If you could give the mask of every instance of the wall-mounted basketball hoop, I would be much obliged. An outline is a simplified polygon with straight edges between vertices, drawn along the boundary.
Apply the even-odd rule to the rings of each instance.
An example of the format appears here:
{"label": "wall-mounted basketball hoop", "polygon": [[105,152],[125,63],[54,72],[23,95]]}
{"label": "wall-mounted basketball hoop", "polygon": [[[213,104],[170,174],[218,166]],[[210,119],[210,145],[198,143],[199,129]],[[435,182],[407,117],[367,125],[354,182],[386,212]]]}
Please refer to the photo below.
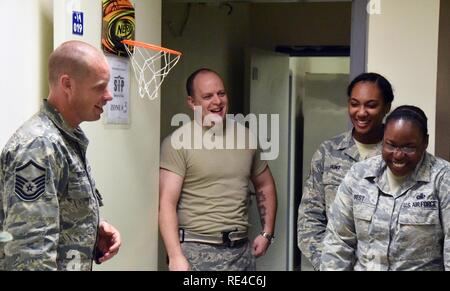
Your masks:
{"label": "wall-mounted basketball hoop", "polygon": [[155,45],[132,40],[124,40],[122,41],[130,58],[131,62],[139,88],[139,94],[142,98],[146,95],[151,100],[157,99],[159,89],[165,78],[173,67],[177,64],[182,54],[181,52]]}

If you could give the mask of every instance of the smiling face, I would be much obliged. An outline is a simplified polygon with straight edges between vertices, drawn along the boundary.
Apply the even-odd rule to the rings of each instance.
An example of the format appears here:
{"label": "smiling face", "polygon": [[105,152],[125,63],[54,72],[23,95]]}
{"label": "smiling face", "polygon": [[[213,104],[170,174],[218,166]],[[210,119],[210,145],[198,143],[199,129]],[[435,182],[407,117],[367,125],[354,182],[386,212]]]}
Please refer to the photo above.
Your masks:
{"label": "smiling face", "polygon": [[354,127],[354,137],[359,141],[363,143],[377,143],[380,139],[380,133],[384,116],[390,111],[390,104],[386,104],[379,88],[376,83],[366,81],[357,83],[352,90],[348,103],[348,110],[349,116]]}
{"label": "smiling face", "polygon": [[428,144],[428,138],[415,123],[409,120],[401,119],[390,121],[386,126],[384,136],[382,154],[383,158],[392,172],[398,176],[405,176],[411,174],[415,169],[424,154]]}
{"label": "smiling face", "polygon": [[73,89],[72,94],[69,99],[69,103],[77,119],[78,123],[85,121],[93,121],[98,120],[103,112],[103,107],[108,101],[112,100],[112,96],[108,88],[108,84],[110,76],[108,63],[103,58],[99,57],[90,67],[87,76],[72,77],[73,83]]}
{"label": "smiling face", "polygon": [[193,89],[192,96],[188,96],[188,104],[193,110],[195,106],[200,106],[202,109],[202,122],[207,115],[212,114],[224,121],[228,108],[228,99],[226,91],[225,91],[223,82],[219,76],[213,72],[206,71],[198,74],[193,81]]}

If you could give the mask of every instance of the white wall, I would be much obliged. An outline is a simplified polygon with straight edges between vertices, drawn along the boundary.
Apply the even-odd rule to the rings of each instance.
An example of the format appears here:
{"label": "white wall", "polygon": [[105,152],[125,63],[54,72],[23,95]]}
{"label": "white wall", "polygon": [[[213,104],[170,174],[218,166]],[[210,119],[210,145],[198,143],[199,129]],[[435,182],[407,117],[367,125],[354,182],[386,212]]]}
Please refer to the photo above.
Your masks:
{"label": "white wall", "polygon": [[330,96],[329,92],[329,88],[324,88],[323,95],[325,97],[320,99],[315,96],[305,96],[305,82],[315,77],[307,77],[307,74],[323,74],[324,82],[326,78],[325,74],[329,76],[328,82],[335,82],[344,76],[349,74],[350,64],[350,59],[347,57],[292,57],[290,60],[290,67],[293,73],[293,76],[296,98],[302,106],[297,114],[303,113],[304,122],[303,127],[304,140],[303,143],[303,182],[309,173],[311,159],[321,142],[334,136],[346,130],[348,122],[346,87]]}
{"label": "white wall", "polygon": [[[160,135],[160,100],[151,101],[139,98],[134,75],[130,70],[131,88],[130,104],[131,110],[131,122],[130,127],[106,125],[101,121],[81,124],[90,140],[88,151],[88,156],[98,188],[103,196],[105,205],[101,210],[101,215],[120,230],[122,237],[123,245],[119,254],[112,260],[96,268],[100,270],[157,270],[157,262],[158,226],[157,222],[158,202],[159,145]],[[57,0],[55,4],[55,46],[69,39],[80,39],[100,48],[101,34],[101,1],[63,1]],[[135,2],[136,22],[136,39],[141,41],[159,44],[161,31],[161,0],[140,0]],[[86,33],[85,37],[74,37],[71,33],[71,9],[67,9],[71,4],[84,12]]]}
{"label": "white wall", "polygon": [[427,114],[430,137],[428,151],[434,154],[435,146],[436,89],[437,76],[438,31],[439,25],[439,0],[381,0],[381,14],[369,15],[368,38],[368,57],[367,70],[381,73],[388,78],[394,87],[395,93],[394,107],[405,104],[415,105],[421,108]]}
{"label": "white wall", "polygon": [[19,126],[39,109],[40,99],[48,96],[47,81],[47,57],[52,49],[52,0],[28,0],[14,1],[0,0],[0,7],[7,8],[2,15],[2,22],[4,26],[2,33],[3,43],[0,47],[0,56],[2,56],[2,68],[0,72],[0,102],[3,112],[0,116],[0,148],[1,150],[11,135]]}

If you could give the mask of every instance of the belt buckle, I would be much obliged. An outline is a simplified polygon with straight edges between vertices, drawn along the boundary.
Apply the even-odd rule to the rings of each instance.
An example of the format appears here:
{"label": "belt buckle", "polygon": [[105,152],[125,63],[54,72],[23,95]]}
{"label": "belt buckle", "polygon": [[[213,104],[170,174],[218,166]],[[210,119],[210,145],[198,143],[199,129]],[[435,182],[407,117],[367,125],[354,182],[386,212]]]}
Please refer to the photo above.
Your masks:
{"label": "belt buckle", "polygon": [[233,240],[230,238],[230,234],[234,232],[238,231],[237,228],[236,230],[226,231],[222,232],[222,241],[224,246],[229,247],[235,247],[239,243],[243,240],[241,239],[237,239]]}
{"label": "belt buckle", "polygon": [[222,241],[224,246],[231,247],[234,245],[234,241],[231,241],[230,236],[229,238],[229,234],[233,231],[226,231],[222,232]]}
{"label": "belt buckle", "polygon": [[179,230],[179,237],[180,243],[183,243],[185,240],[185,230],[181,228]]}

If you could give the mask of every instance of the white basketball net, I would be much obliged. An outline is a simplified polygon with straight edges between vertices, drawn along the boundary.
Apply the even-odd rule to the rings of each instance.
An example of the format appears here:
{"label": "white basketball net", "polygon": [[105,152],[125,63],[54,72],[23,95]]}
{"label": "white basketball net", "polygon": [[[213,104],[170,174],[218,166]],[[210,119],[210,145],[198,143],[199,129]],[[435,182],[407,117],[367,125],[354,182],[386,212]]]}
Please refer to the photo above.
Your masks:
{"label": "white basketball net", "polygon": [[173,67],[177,64],[181,56],[164,51],[156,51],[142,47],[124,44],[126,50],[130,58],[135,75],[138,82],[139,94],[142,99],[146,94],[150,100],[155,100],[158,96],[159,89],[165,78]]}

